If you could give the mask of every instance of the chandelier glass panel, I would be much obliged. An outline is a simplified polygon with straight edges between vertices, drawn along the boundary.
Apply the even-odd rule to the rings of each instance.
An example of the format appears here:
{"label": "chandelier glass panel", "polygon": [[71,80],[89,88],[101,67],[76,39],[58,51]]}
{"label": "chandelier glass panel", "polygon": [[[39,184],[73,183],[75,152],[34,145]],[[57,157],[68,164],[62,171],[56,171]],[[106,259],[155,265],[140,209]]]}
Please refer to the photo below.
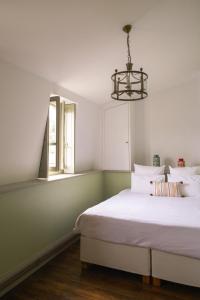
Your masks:
{"label": "chandelier glass panel", "polygon": [[114,87],[111,96],[113,99],[123,101],[135,101],[144,99],[148,96],[147,89],[147,82],[148,76],[141,67],[139,71],[133,70],[132,71],[133,65],[131,61],[130,49],[129,40],[129,33],[131,30],[132,26],[130,25],[126,25],[123,27],[123,31],[128,34],[127,35],[128,60],[128,61],[126,65],[126,71],[119,71],[116,69],[114,74],[111,77],[113,84]]}

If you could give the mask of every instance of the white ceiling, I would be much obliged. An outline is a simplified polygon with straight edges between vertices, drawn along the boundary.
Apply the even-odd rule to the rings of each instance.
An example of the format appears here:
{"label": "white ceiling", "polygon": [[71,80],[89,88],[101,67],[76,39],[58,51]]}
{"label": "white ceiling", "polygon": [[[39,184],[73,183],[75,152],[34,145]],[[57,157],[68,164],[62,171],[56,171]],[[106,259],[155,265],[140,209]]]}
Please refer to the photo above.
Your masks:
{"label": "white ceiling", "polygon": [[194,0],[1,0],[0,5],[0,57],[23,68],[52,81],[90,100],[101,103],[111,100],[110,95],[112,87],[110,77],[115,68],[123,70],[127,59],[126,36],[121,29],[124,24],[131,23],[135,28],[131,33],[131,47],[132,59],[135,64],[135,68],[142,66],[149,75],[149,80],[148,84],[150,93],[184,83],[192,77],[200,68],[200,0]]}

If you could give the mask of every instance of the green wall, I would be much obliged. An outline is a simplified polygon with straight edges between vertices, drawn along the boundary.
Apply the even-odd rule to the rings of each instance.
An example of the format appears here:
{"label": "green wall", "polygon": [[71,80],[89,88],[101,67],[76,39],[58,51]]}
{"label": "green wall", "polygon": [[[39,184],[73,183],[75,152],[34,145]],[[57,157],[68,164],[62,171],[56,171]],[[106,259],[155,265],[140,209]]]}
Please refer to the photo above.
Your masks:
{"label": "green wall", "polygon": [[122,190],[125,189],[130,188],[131,184],[131,173],[129,172],[124,172],[108,171],[104,171],[104,178],[103,176],[104,184],[104,199],[106,199],[118,193]]}
{"label": "green wall", "polygon": [[95,172],[80,176],[50,182],[46,182],[12,191],[3,193],[0,196],[0,280],[8,272],[16,271],[17,267],[30,260],[47,247],[52,245],[67,234],[71,233],[76,219],[79,214],[87,208],[117,193],[121,190],[130,187],[130,173],[105,171],[103,172]]}
{"label": "green wall", "polygon": [[69,178],[68,179],[41,183],[35,186],[1,194],[0,197],[0,279],[6,272],[13,271],[20,265],[29,260],[46,247],[53,244],[67,234],[72,232],[75,220],[80,213],[87,208],[99,202],[103,199],[103,175],[101,171],[96,173]]}

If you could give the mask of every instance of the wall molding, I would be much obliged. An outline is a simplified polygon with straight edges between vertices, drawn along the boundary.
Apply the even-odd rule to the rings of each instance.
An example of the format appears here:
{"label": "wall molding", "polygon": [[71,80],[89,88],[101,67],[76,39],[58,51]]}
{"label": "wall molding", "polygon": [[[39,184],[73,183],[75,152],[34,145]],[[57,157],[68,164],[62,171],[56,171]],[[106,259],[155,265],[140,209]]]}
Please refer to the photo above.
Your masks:
{"label": "wall molding", "polygon": [[103,170],[104,173],[130,173],[130,175],[132,171],[130,170]]}
{"label": "wall molding", "polygon": [[18,190],[20,190],[32,187],[45,184],[50,184],[51,182],[65,180],[69,180],[74,179],[81,176],[85,176],[93,174],[101,173],[103,171],[101,170],[85,170],[87,171],[82,171],[78,173],[70,174],[64,174],[66,173],[56,175],[52,175],[47,178],[37,178],[32,180],[21,182],[12,183],[4,185],[0,185],[0,195],[6,193],[12,192]]}
{"label": "wall molding", "polygon": [[26,261],[18,266],[13,271],[5,273],[4,275],[0,277],[0,297],[1,297],[6,293],[23,281],[39,269],[56,256],[62,252],[74,243],[78,241],[80,237],[79,236],[78,234],[71,232],[71,233],[66,235],[41,251],[39,252],[30,259]]}

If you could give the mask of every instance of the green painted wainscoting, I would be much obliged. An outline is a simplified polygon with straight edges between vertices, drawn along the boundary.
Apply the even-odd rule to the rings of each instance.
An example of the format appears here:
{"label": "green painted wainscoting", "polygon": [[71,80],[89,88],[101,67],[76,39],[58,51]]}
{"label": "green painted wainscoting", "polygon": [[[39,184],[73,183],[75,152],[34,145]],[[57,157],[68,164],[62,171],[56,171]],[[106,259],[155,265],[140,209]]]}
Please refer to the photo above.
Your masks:
{"label": "green painted wainscoting", "polygon": [[131,172],[121,171],[105,171],[103,172],[104,174],[103,178],[104,182],[104,199],[106,199],[120,192],[121,190],[126,189],[131,187]]}
{"label": "green painted wainscoting", "polygon": [[25,264],[35,258],[41,252],[72,232],[76,218],[85,209],[103,200],[103,172],[93,172],[93,173],[56,181],[48,182],[44,182],[31,186],[13,191],[2,193],[0,196],[0,281],[9,275],[21,268]]}
{"label": "green painted wainscoting", "polygon": [[25,265],[34,260],[40,254],[53,246],[58,242],[72,233],[75,221],[78,215],[87,208],[103,200],[116,194],[123,189],[130,187],[131,181],[130,172],[103,171],[99,171],[60,180],[47,182],[40,182],[23,186],[20,188],[1,193],[0,196],[0,282],[19,270]]}

